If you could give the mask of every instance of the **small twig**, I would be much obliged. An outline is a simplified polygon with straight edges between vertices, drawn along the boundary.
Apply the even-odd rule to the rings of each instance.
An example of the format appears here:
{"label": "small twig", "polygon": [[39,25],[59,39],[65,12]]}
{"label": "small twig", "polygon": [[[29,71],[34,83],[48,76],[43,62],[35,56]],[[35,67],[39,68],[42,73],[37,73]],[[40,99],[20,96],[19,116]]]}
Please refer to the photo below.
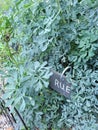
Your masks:
{"label": "small twig", "polygon": [[28,129],[25,122],[24,121],[22,117],[16,108],[14,106],[14,109],[17,114],[21,120],[26,130],[28,130]]}

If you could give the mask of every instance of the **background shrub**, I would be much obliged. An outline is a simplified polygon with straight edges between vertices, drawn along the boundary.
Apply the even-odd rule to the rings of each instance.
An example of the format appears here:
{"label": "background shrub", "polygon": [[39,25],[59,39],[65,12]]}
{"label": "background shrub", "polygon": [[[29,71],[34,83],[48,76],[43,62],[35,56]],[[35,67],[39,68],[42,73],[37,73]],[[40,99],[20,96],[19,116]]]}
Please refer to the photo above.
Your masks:
{"label": "background shrub", "polygon": [[[13,108],[16,107],[22,115],[29,129],[33,129],[46,130],[50,128],[57,130],[65,129],[70,128],[77,130],[97,130],[98,128],[97,124],[98,118],[98,36],[98,12],[97,1],[89,0],[86,1],[82,0],[60,0],[49,0],[45,1],[41,0],[34,1],[28,0],[19,0],[13,2],[14,6],[5,15],[1,15],[0,39],[0,52],[2,64],[7,72],[7,74],[3,76],[7,78],[5,89],[5,93],[2,98],[6,101],[6,106],[11,106],[11,110],[13,113]],[[66,73],[66,77],[72,84],[72,92],[70,100],[60,95],[54,91],[48,88],[49,80],[48,80],[51,74],[50,70],[51,68],[57,71],[62,72],[67,66],[71,66],[71,73],[69,72]],[[19,126],[21,130],[23,127],[21,123]]]}

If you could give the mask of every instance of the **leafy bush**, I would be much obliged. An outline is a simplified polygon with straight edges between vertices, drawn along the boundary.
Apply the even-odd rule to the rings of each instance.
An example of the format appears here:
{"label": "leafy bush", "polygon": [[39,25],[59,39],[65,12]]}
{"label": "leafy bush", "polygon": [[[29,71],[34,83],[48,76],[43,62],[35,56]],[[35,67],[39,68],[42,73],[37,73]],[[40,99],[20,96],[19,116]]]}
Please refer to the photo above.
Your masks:
{"label": "leafy bush", "polygon": [[[2,64],[7,72],[5,76],[7,80],[5,87],[5,93],[3,97],[6,102],[6,106],[11,106],[12,113],[15,106],[22,115],[29,129],[36,129],[43,130],[52,129],[59,130],[68,128],[72,128],[72,130],[84,130],[82,129],[90,130],[94,130],[98,129],[97,121],[98,119],[98,36],[98,12],[97,1],[89,0],[86,1],[82,0],[60,0],[49,0],[45,1],[41,0],[34,1],[30,0],[19,0],[14,2],[14,8],[10,9],[7,15],[2,15],[1,25],[0,30],[0,35],[1,39],[0,44],[0,52]],[[65,98],[54,91],[48,88],[49,80],[51,73],[50,68],[54,69],[60,72],[67,66],[71,66],[72,72],[67,72],[66,77],[72,84],[72,92],[70,100]],[[20,125],[20,129],[22,129],[23,125]]]}
{"label": "leafy bush", "polygon": [[0,0],[0,5],[1,9],[0,7],[0,12],[3,12],[9,9],[10,6],[12,6],[12,1],[8,0],[2,1],[4,0]]}

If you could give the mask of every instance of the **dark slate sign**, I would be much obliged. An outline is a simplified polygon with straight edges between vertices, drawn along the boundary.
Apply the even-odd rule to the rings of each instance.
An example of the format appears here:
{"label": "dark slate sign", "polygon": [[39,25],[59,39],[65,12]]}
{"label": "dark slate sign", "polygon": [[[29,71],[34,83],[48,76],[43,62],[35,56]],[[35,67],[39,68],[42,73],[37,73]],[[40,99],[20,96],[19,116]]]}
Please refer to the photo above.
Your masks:
{"label": "dark slate sign", "polygon": [[64,97],[70,98],[71,90],[71,83],[70,83],[67,81],[65,76],[60,74],[60,73],[53,71],[52,70],[53,73],[51,77],[50,76],[50,80],[49,87],[55,90],[60,93],[60,94],[66,96]]}

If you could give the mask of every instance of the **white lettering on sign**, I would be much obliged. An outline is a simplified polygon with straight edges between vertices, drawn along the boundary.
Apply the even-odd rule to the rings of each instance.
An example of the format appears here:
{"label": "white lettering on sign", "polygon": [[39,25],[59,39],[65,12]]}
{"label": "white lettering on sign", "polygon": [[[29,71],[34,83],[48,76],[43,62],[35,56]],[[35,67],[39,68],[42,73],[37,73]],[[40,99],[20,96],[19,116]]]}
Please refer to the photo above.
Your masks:
{"label": "white lettering on sign", "polygon": [[66,91],[66,93],[70,93],[70,86],[64,86],[66,85],[62,83],[56,79],[55,80],[55,86],[61,89]]}
{"label": "white lettering on sign", "polygon": [[55,86],[59,87],[59,82],[56,78],[55,81]]}
{"label": "white lettering on sign", "polygon": [[70,93],[70,87],[68,86],[66,86],[66,92],[69,93]]}
{"label": "white lettering on sign", "polygon": [[60,82],[59,83],[60,87],[63,91],[65,89],[65,85]]}

